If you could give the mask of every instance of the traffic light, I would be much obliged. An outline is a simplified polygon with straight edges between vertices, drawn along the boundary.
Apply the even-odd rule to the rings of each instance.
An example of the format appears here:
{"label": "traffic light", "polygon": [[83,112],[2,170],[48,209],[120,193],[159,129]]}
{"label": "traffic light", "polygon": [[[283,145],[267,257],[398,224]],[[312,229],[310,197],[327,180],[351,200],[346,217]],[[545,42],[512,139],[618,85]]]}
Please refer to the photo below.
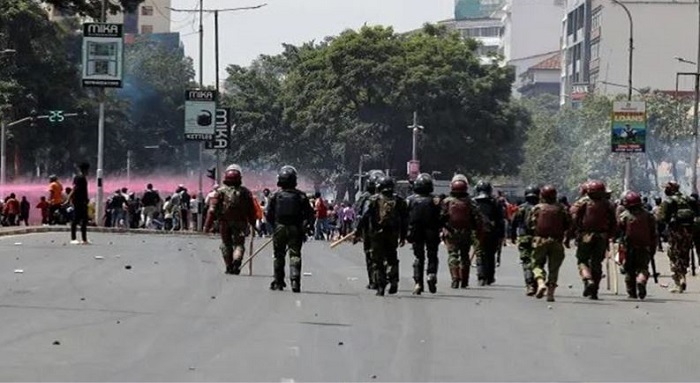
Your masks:
{"label": "traffic light", "polygon": [[214,180],[216,180],[217,176],[216,175],[217,171],[216,167],[212,167],[208,169],[207,170],[207,178]]}

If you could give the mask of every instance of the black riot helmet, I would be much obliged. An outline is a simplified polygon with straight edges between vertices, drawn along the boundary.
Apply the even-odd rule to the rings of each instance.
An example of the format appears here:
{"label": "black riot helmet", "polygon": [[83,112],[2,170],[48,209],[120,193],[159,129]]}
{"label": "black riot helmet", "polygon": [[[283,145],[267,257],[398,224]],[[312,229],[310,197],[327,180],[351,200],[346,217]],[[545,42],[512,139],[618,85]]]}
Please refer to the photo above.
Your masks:
{"label": "black riot helmet", "polygon": [[478,197],[482,198],[487,197],[491,197],[493,192],[493,190],[492,185],[488,182],[482,180],[478,182],[475,188],[477,196]]}
{"label": "black riot helmet", "polygon": [[393,193],[395,184],[393,178],[390,177],[385,175],[383,175],[378,179],[377,184],[377,191],[384,194],[389,194]]}
{"label": "black riot helmet", "polygon": [[525,200],[532,203],[537,203],[539,200],[540,193],[540,189],[536,186],[531,185],[525,189]]}
{"label": "black riot helmet", "polygon": [[432,177],[426,173],[421,173],[415,180],[413,186],[413,191],[417,194],[431,194],[434,190],[434,186]]}
{"label": "black riot helmet", "polygon": [[297,172],[295,168],[291,166],[286,165],[281,168],[278,173],[277,182],[277,186],[283,188],[295,188],[297,185]]}
{"label": "black riot helmet", "polygon": [[374,170],[369,172],[367,181],[366,186],[366,191],[373,194],[376,192],[376,189],[379,178],[385,174],[382,171],[378,170]]}

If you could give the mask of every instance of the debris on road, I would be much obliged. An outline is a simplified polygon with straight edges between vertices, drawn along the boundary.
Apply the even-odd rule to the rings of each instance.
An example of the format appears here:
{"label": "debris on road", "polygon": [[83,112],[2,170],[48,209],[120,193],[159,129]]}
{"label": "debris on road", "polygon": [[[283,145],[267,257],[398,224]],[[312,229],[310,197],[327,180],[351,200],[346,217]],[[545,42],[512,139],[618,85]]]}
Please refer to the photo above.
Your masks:
{"label": "debris on road", "polygon": [[304,271],[303,276],[312,276],[312,273],[310,272],[305,272]]}
{"label": "debris on road", "polygon": [[190,371],[194,371],[196,368],[192,366],[190,366],[189,369]]}
{"label": "debris on road", "polygon": [[553,306],[552,305],[548,305],[548,309],[551,310],[553,309]]}
{"label": "debris on road", "polygon": [[340,346],[344,345],[344,342],[340,341],[341,342],[338,342],[339,347]]}
{"label": "debris on road", "polygon": [[122,323],[118,320],[117,319],[116,324],[119,324]]}
{"label": "debris on road", "polygon": [[375,375],[371,375],[370,377],[371,379],[375,379],[378,377]]}
{"label": "debris on road", "polygon": [[16,269],[15,268],[14,273],[19,274],[25,273],[24,272],[24,270],[22,269]]}
{"label": "debris on road", "polygon": [[51,344],[55,345],[59,345],[61,344],[60,341],[56,340]]}
{"label": "debris on road", "polygon": [[572,283],[571,285],[570,283],[568,286],[569,289],[572,289],[573,287]]}
{"label": "debris on road", "polygon": [[125,269],[129,270],[133,267],[131,265],[127,265],[126,264]]}
{"label": "debris on road", "polygon": [[214,299],[216,299],[216,296],[211,296],[212,301]]}
{"label": "debris on road", "polygon": [[85,298],[83,297],[80,298],[81,301],[85,301]]}
{"label": "debris on road", "polygon": [[94,259],[99,260],[101,260],[105,258],[102,256],[98,256],[100,255],[96,256],[95,255]]}
{"label": "debris on road", "polygon": [[356,281],[360,278],[356,277],[347,277],[347,280],[350,281]]}
{"label": "debris on road", "polygon": [[15,242],[14,245],[17,246],[21,246],[22,244],[22,242]]}

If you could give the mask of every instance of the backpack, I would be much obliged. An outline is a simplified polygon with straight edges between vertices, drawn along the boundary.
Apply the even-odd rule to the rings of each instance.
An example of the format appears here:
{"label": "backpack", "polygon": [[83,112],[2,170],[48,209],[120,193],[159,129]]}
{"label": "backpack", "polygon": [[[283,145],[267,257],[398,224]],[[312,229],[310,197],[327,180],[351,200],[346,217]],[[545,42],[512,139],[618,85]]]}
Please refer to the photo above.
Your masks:
{"label": "backpack", "polygon": [[675,222],[683,226],[692,226],[694,222],[695,212],[692,208],[692,202],[688,197],[680,195],[672,197],[672,201],[674,206],[674,210],[673,218],[675,218]]}
{"label": "backpack", "polygon": [[562,208],[557,204],[541,203],[543,204],[537,205],[537,218],[535,228],[535,235],[539,237],[548,238],[563,239],[565,232],[565,217]]}
{"label": "backpack", "polygon": [[643,247],[656,246],[651,237],[651,233],[653,233],[655,223],[650,213],[644,211],[640,211],[635,214],[628,211],[624,213],[625,223],[625,239],[628,246],[635,247]]}
{"label": "backpack", "polygon": [[239,188],[241,189],[230,187],[224,187],[220,189],[220,194],[222,198],[222,211],[225,217],[240,220],[244,219],[246,215],[243,204],[245,189]]}
{"label": "backpack", "polygon": [[448,203],[448,222],[450,227],[457,230],[468,230],[472,229],[472,206],[469,200],[455,198],[450,200]]}
{"label": "backpack", "polygon": [[598,200],[589,200],[582,206],[583,212],[579,212],[577,213],[580,225],[584,232],[606,233],[610,231],[610,214],[612,207],[608,201],[604,199]]}
{"label": "backpack", "polygon": [[396,226],[396,218],[398,214],[397,209],[397,202],[396,198],[381,195],[378,197],[377,204],[378,218],[377,222],[380,228],[388,228]]}

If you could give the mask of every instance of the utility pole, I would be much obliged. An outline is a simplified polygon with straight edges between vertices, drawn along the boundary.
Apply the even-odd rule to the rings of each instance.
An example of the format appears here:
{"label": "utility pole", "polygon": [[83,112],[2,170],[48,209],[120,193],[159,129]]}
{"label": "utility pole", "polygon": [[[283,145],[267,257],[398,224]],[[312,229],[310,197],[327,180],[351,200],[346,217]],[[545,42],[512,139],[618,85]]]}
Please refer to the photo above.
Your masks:
{"label": "utility pole", "polygon": [[424,130],[423,126],[418,125],[418,115],[416,111],[414,111],[413,116],[413,124],[407,127],[412,130],[412,156],[411,160],[409,164],[408,174],[410,179],[417,174],[412,174],[412,166],[419,166],[418,157],[418,152],[417,143],[420,132]]}
{"label": "utility pole", "polygon": [[[623,8],[629,20],[629,35],[628,58],[628,89],[627,100],[632,101],[633,79],[633,62],[634,40],[633,18],[627,6],[618,0],[611,0],[616,4]],[[623,188],[625,191],[630,190],[631,180],[631,155],[628,154],[625,161],[624,179]]]}
{"label": "utility pole", "polygon": [[[104,194],[103,183],[104,153],[104,144],[105,102],[105,95],[106,93],[104,88],[100,88],[98,92],[99,103],[98,128],[98,152],[96,176],[97,184],[97,192],[95,204],[96,224],[98,226],[102,225],[102,221],[104,212],[103,201]],[[107,0],[101,0],[101,14],[100,21],[105,24],[106,21],[107,5]]]}
{"label": "utility pole", "polygon": [[126,166],[127,176],[126,174],[127,180],[127,187],[131,189],[131,166],[132,152],[131,150],[127,150],[127,159]]}
{"label": "utility pole", "polygon": [[698,3],[698,46],[696,62],[696,71],[694,87],[694,113],[693,122],[694,126],[693,137],[693,150],[691,158],[692,164],[691,189],[693,193],[698,193],[697,181],[698,165],[698,131],[700,114],[699,116],[700,94],[700,0]]}
{"label": "utility pole", "polygon": [[[215,83],[217,95],[220,95],[219,62],[219,25],[218,21],[219,11],[218,9],[214,11],[215,49]],[[223,171],[222,166],[222,154],[220,149],[216,149],[216,171],[215,175],[216,177],[215,182],[220,185],[222,181],[222,175]]]}

